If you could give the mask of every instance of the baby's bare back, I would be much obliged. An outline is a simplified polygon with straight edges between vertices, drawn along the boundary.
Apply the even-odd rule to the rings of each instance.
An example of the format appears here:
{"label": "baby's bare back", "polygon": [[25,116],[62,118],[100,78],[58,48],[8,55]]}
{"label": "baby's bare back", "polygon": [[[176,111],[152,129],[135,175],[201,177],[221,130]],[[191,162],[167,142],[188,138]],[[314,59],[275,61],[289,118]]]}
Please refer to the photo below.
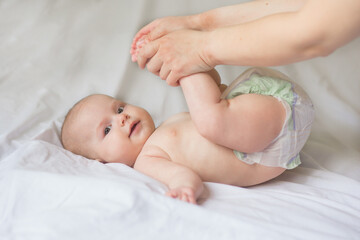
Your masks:
{"label": "baby's bare back", "polygon": [[148,140],[144,147],[145,152],[148,146],[156,146],[164,151],[168,155],[169,161],[185,166],[191,169],[199,175],[202,181],[215,182],[240,186],[247,186],[257,184],[272,178],[276,175],[280,174],[284,170],[277,168],[271,168],[255,164],[249,165],[237,159],[232,150],[226,147],[215,144],[200,135],[196,129],[192,121],[189,113],[180,113],[170,118],[161,125]]}

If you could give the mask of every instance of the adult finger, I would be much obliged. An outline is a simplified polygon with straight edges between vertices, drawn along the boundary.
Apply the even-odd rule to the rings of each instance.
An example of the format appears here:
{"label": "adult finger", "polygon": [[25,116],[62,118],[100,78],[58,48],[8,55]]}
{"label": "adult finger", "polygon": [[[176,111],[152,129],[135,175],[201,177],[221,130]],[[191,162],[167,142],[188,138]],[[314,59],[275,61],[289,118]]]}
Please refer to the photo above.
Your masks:
{"label": "adult finger", "polygon": [[159,75],[159,73],[162,67],[163,63],[160,59],[155,56],[157,55],[154,56],[147,62],[146,66],[148,70],[149,71],[157,75]]}
{"label": "adult finger", "polygon": [[151,58],[157,53],[159,45],[158,45],[157,41],[153,41],[148,43],[140,49],[140,50],[137,56],[137,60],[139,67],[143,69],[145,66],[148,60],[149,59]]}
{"label": "adult finger", "polygon": [[153,41],[163,36],[168,33],[164,27],[160,26],[159,26],[155,28],[150,32],[148,34],[149,40],[152,41]]}
{"label": "adult finger", "polygon": [[178,80],[180,79],[180,75],[176,73],[173,71],[171,71],[166,79],[167,84],[171,86],[179,86],[179,84]]}
{"label": "adult finger", "polygon": [[170,73],[170,67],[169,69],[168,65],[164,65],[164,63],[161,67],[159,74],[159,75],[162,80],[166,80],[168,76]]}
{"label": "adult finger", "polygon": [[153,22],[152,22],[146,25],[137,32],[133,39],[131,47],[134,48],[136,47],[136,44],[139,39],[145,35],[149,34],[152,29],[153,27],[154,29]]}

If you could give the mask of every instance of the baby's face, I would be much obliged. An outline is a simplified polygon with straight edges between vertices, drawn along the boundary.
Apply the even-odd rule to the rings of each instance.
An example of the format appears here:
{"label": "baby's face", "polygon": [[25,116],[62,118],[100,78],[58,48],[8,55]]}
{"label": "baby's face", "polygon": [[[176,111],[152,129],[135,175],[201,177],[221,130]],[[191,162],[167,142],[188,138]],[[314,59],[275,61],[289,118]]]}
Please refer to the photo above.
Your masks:
{"label": "baby's face", "polygon": [[92,155],[99,161],[108,163],[113,162],[123,163],[129,166],[133,166],[137,157],[148,138],[155,130],[154,122],[148,112],[142,108],[127,104],[111,97],[103,95],[94,95],[89,97],[80,109],[78,114],[77,129],[79,129],[78,135],[83,133],[89,146],[85,146],[88,151],[92,151]]}

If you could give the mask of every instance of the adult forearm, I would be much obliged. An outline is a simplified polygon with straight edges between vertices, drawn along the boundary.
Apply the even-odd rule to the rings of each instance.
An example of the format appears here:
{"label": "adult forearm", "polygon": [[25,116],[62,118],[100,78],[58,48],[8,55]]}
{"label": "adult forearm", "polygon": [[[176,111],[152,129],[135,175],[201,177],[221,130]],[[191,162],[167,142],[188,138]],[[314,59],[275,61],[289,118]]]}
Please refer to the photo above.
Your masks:
{"label": "adult forearm", "polygon": [[282,13],[263,18],[249,23],[223,28],[217,29],[209,33],[207,40],[203,50],[206,61],[213,66],[225,64],[226,65],[239,65],[248,66],[252,65],[263,66],[281,65],[303,60],[313,57],[319,54],[316,50],[312,48],[312,43],[317,41],[316,39],[312,40],[307,37],[306,30],[294,27],[297,21],[296,14],[288,13]]}
{"label": "adult forearm", "polygon": [[207,63],[212,66],[221,64],[240,65],[255,65],[270,66],[287,64],[320,56],[327,56],[339,47],[345,44],[360,35],[360,15],[355,13],[360,9],[360,1],[352,1],[340,2],[336,0],[321,1],[313,0],[307,2],[299,11],[274,14],[246,23],[217,29],[207,32],[206,41],[202,48],[203,57]]}
{"label": "adult forearm", "polygon": [[283,12],[291,12],[298,11],[304,4],[305,0],[274,0],[270,1],[266,0],[260,0],[256,1],[251,1],[236,5],[222,7],[207,11],[198,15],[194,19],[198,20],[202,30],[212,30],[216,28],[228,26],[235,25],[248,22],[270,15]]}

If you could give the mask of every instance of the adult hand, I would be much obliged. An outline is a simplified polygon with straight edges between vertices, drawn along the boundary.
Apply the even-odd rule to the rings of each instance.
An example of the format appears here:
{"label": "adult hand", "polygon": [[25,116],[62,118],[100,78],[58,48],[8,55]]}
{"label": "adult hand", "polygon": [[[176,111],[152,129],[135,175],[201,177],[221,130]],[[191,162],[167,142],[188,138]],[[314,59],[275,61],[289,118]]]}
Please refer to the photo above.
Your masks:
{"label": "adult hand", "polygon": [[208,32],[204,32],[191,30],[178,30],[170,33],[156,40],[152,41],[151,40],[140,48],[137,57],[138,66],[143,69],[146,66],[149,71],[161,77],[161,79],[166,80],[169,85],[177,87],[179,78],[196,73],[209,71],[215,66],[206,55],[206,40],[208,37]]}
{"label": "adult hand", "polygon": [[151,41],[153,41],[171,32],[182,29],[195,29],[199,30],[199,27],[196,21],[196,15],[191,16],[166,17],[157,19],[148,24],[138,31],[133,40],[130,53],[134,56],[138,41],[145,36]]}

